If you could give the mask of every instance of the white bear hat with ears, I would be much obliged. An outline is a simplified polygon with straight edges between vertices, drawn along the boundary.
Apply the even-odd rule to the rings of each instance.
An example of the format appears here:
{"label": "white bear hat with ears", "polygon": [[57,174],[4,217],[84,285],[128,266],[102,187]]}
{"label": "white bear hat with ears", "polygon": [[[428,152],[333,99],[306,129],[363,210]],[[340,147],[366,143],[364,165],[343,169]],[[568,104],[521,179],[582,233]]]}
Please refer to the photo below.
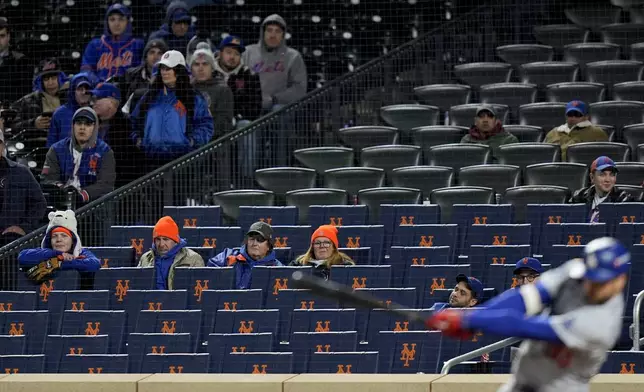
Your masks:
{"label": "white bear hat with ears", "polygon": [[73,239],[75,243],[72,255],[78,257],[82,250],[82,246],[80,238],[77,231],[77,222],[74,211],[70,210],[58,211],[48,213],[49,223],[46,232],[41,244],[41,247],[46,248],[51,248],[51,231],[57,227],[63,227],[71,231],[74,237]]}

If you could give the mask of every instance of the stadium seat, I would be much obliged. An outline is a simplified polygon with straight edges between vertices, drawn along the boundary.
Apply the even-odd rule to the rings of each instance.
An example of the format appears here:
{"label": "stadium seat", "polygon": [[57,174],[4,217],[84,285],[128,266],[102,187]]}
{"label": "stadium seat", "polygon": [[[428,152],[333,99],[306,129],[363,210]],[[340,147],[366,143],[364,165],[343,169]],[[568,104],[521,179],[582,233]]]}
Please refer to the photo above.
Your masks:
{"label": "stadium seat", "polygon": [[26,277],[26,274],[22,273],[16,273],[17,281],[16,288],[20,291],[33,291],[38,292],[37,309],[47,309],[47,304],[50,292],[53,290],[76,290],[80,289],[80,276],[78,272],[73,270],[66,270],[62,271],[58,271],[51,275],[42,283],[38,285]]}
{"label": "stadium seat", "polygon": [[421,150],[420,146],[402,145],[385,145],[381,146],[373,146],[362,149],[360,155],[360,162],[362,167],[372,167],[384,169],[387,179],[390,175],[392,170],[397,168],[409,166],[414,166],[420,164]]}
{"label": "stadium seat", "polygon": [[457,265],[411,265],[407,276],[406,287],[415,287],[417,290],[417,304],[418,308],[430,308],[438,299],[434,292],[437,289],[443,289],[450,288],[456,285],[456,276],[460,274],[464,274],[471,277],[471,267],[469,264]]}
{"label": "stadium seat", "polygon": [[566,103],[575,100],[580,100],[589,104],[602,101],[604,100],[605,93],[605,89],[604,85],[598,83],[580,82],[567,82],[548,85],[546,88],[546,100],[549,102],[555,102]]}
{"label": "stadium seat", "polygon": [[[616,235],[617,228],[621,223],[632,224],[644,222],[644,203],[633,201],[635,202],[617,203],[601,203],[599,206],[599,221],[607,224],[607,234],[612,236]],[[633,235],[629,237],[628,244],[640,242],[643,240],[639,237],[639,231],[635,230]],[[630,226],[634,228],[638,226]]]}
{"label": "stadium seat", "polygon": [[61,326],[63,313],[66,310],[75,311],[110,310],[109,301],[109,290],[77,290],[71,291],[59,290],[54,290],[49,295],[47,306],[49,313],[49,321],[48,330],[50,334],[58,334]]}
{"label": "stadium seat", "polygon": [[[324,223],[319,223],[316,219],[320,218],[317,209],[327,205],[341,206],[348,204],[348,195],[347,191],[339,189],[323,188],[310,188],[291,191],[286,193],[286,204],[290,206],[295,206],[298,210],[298,224],[310,224],[316,227]],[[364,218],[361,222],[363,225],[366,221],[366,214]],[[329,223],[324,216],[323,222]],[[347,215],[348,219],[351,215]]]}
{"label": "stadium seat", "polygon": [[536,126],[526,125],[505,125],[504,128],[506,131],[514,135],[518,139],[520,143],[535,143],[542,142],[544,138],[544,132],[542,128]]}
{"label": "stadium seat", "polygon": [[40,310],[42,311],[10,311],[0,312],[0,335],[8,335],[12,336],[23,335],[27,335],[27,340],[25,349],[27,354],[38,354],[43,352],[46,329],[48,322],[48,311]]}
{"label": "stadium seat", "polygon": [[626,185],[618,184],[615,185],[622,190],[628,193],[634,201],[644,201],[644,187],[640,186]]}
{"label": "stadium seat", "polygon": [[274,247],[277,248],[290,247],[293,253],[298,254],[298,255],[304,253],[310,246],[310,237],[314,230],[310,225],[297,226],[293,225],[289,226],[273,225],[273,231]]}
{"label": "stadium seat", "polygon": [[341,331],[352,331],[356,330],[356,310],[347,308],[345,309],[294,309],[291,315],[290,333],[297,332],[318,332]]}
{"label": "stadium seat", "polygon": [[146,354],[143,358],[142,368],[141,373],[207,373],[209,365],[209,355],[206,353],[173,353],[171,354]]}
{"label": "stadium seat", "polygon": [[190,339],[189,352],[195,352],[200,337],[202,322],[202,310],[141,310],[138,316],[137,322],[134,328],[134,332],[139,333],[163,333],[167,334],[184,333],[190,334]]}
{"label": "stadium seat", "polygon": [[453,170],[451,167],[437,166],[411,166],[398,168],[393,170],[390,177],[392,185],[396,187],[415,187],[421,191],[423,200],[427,199],[432,191],[436,189],[451,186],[453,182]]}
{"label": "stadium seat", "polygon": [[494,190],[492,188],[482,187],[459,186],[439,189],[434,190],[430,196],[430,203],[439,205],[441,210],[441,223],[452,223],[452,208],[454,204],[494,204],[496,199]]}
{"label": "stadium seat", "polygon": [[367,224],[368,214],[367,206],[363,205],[334,205],[328,202],[328,205],[311,205],[309,211],[309,222],[312,227],[316,227],[327,224],[338,226],[364,225]]}
{"label": "stadium seat", "polygon": [[565,82],[573,82],[577,80],[579,69],[577,63],[567,62],[549,61],[551,62],[536,62],[521,65],[520,70],[521,83],[528,83],[536,85],[541,89],[545,89],[548,85]]}
{"label": "stadium seat", "polygon": [[459,185],[464,186],[487,187],[492,188],[498,194],[503,193],[507,188],[514,187],[520,184],[520,178],[521,170],[518,166],[495,164],[485,164],[483,165],[478,165],[462,167],[458,173]]}
{"label": "stadium seat", "polygon": [[518,118],[519,107],[525,104],[530,104],[535,102],[537,95],[537,89],[536,85],[524,83],[501,83],[497,84],[487,84],[480,87],[480,100],[482,104],[498,104],[507,105],[510,110],[510,116],[512,120]]}
{"label": "stadium seat", "polygon": [[497,293],[501,293],[511,287],[503,286],[495,283],[504,282],[503,275],[496,277],[492,276],[498,272],[489,268],[493,265],[510,265],[514,266],[521,258],[528,257],[532,257],[531,247],[528,238],[528,243],[519,245],[472,245],[467,249],[468,259],[472,269],[472,276],[480,276],[486,287],[490,287],[495,288]]}
{"label": "stadium seat", "polygon": [[203,329],[202,333],[207,333],[212,330],[215,324],[215,319],[218,310],[244,310],[261,309],[264,301],[264,296],[261,289],[236,290],[204,290],[202,294],[202,304],[201,308],[203,315]]}
{"label": "stadium seat", "polygon": [[0,356],[9,355],[25,355],[26,351],[26,342],[27,340],[26,335],[0,335]]}
{"label": "stadium seat", "polygon": [[543,252],[554,244],[567,245],[584,245],[596,238],[602,237],[607,235],[607,225],[604,223],[564,223],[558,224],[546,224],[543,228],[543,236],[540,245],[541,251]]}
{"label": "stadium seat", "polygon": [[440,371],[439,362],[441,335],[440,331],[383,331],[379,333],[378,340],[379,362],[378,373],[403,373],[414,374],[420,372],[427,374],[436,374]]}
{"label": "stadium seat", "polygon": [[566,262],[574,258],[583,258],[584,252],[584,245],[576,245],[556,244],[552,244],[552,245],[545,247],[540,251],[543,255],[543,260],[550,264],[554,267],[557,267]]}
{"label": "stadium seat", "polygon": [[95,273],[94,288],[97,290],[110,290],[110,308],[115,308],[119,302],[123,302],[123,298],[127,296],[128,290],[149,290],[153,288],[155,284],[154,279],[154,268],[138,268],[134,267],[130,268],[122,267],[124,268],[115,268],[101,269]]}
{"label": "stadium seat", "polygon": [[382,204],[419,204],[421,200],[421,193],[419,189],[396,187],[381,187],[377,188],[363,189],[358,192],[358,201],[359,203],[367,206],[369,213],[369,223],[374,224],[380,223],[380,209]]}
{"label": "stadium seat", "polygon": [[408,132],[413,128],[438,124],[439,114],[439,109],[435,106],[411,104],[403,104],[399,105],[386,106],[380,108],[380,114],[384,121],[391,126],[403,132]]}
{"label": "stadium seat", "polygon": [[171,216],[176,223],[181,227],[219,226],[221,225],[221,206],[164,206],[163,215],[166,216]]}
{"label": "stadium seat", "polygon": [[397,235],[398,230],[409,225],[426,224],[436,224],[440,223],[440,211],[438,205],[404,204],[381,204],[381,222],[385,228],[385,250],[391,246],[391,241],[392,237]]}
{"label": "stadium seat", "polygon": [[560,49],[565,47],[567,45],[581,42],[585,42],[589,32],[582,27],[572,24],[555,24],[553,25],[538,25],[533,27],[533,33],[538,42]]}
{"label": "stadium seat", "polygon": [[631,248],[637,244],[642,244],[642,235],[644,235],[644,223],[639,222],[633,223],[628,222],[626,223],[621,222],[617,224],[615,232],[615,236],[626,245],[627,245]]}
{"label": "stadium seat", "polygon": [[531,224],[477,224],[469,226],[464,242],[464,248],[466,251],[473,245],[497,245],[501,246],[508,245],[523,245],[530,244],[531,236]]}
{"label": "stadium seat", "polygon": [[462,167],[482,164],[486,164],[490,158],[490,150],[489,146],[480,144],[469,144],[448,144],[432,147],[426,156],[427,164],[434,166],[439,166],[452,167],[455,174]]}
{"label": "stadium seat", "polygon": [[504,204],[510,204],[514,206],[514,223],[522,223],[526,222],[526,209],[528,204],[563,204],[568,200],[570,192],[567,188],[552,186],[541,185],[539,186],[521,186],[507,189],[501,199]]}
{"label": "stadium seat", "polygon": [[293,372],[297,373],[301,373],[305,371],[311,359],[310,358],[314,352],[332,352],[355,351],[357,347],[357,334],[355,330],[350,332],[294,332],[291,336],[289,350],[293,352],[293,366],[294,364]]}
{"label": "stadium seat", "polygon": [[561,160],[561,151],[558,144],[542,143],[514,143],[500,146],[498,156],[498,160],[500,164],[519,166],[522,170],[530,165],[540,163],[557,162]]}
{"label": "stadium seat", "polygon": [[607,359],[602,366],[600,372],[605,373],[623,374],[638,373],[639,369],[644,362],[644,352],[640,351],[608,351]]}
{"label": "stadium seat", "polygon": [[617,162],[616,166],[619,171],[618,176],[618,183],[623,184],[641,186],[644,184],[644,164],[639,162]]}
{"label": "stadium seat", "polygon": [[[294,271],[300,271],[306,274],[311,274],[311,266],[306,266],[302,267],[298,266],[282,266],[278,267],[272,266],[257,266],[253,268],[251,288],[256,289],[261,289],[264,296],[263,303],[267,308],[272,308],[273,304],[280,301],[280,290],[289,288],[289,282]],[[231,332],[229,331],[216,331],[219,332]],[[308,237],[310,242],[310,231]]]}
{"label": "stadium seat", "polygon": [[188,353],[195,348],[191,346],[191,338],[190,333],[176,333],[172,334],[164,333],[129,333],[128,338],[127,350],[128,358],[128,372],[133,373],[141,373],[143,362],[147,354],[163,354]]}
{"label": "stadium seat", "polygon": [[543,235],[543,227],[549,223],[579,223],[588,221],[588,207],[584,204],[528,204],[526,208],[526,222],[531,224],[532,228],[532,238],[531,242],[534,250],[540,249],[540,242]]}
{"label": "stadium seat", "polygon": [[496,48],[496,54],[505,62],[510,64],[515,67],[517,67],[523,64],[535,62],[549,61],[553,61],[554,52],[553,47],[547,45],[531,44],[514,44],[501,46]]}
{"label": "stadium seat", "polygon": [[226,356],[223,366],[222,373],[261,374],[290,374],[294,373],[294,363],[295,361],[293,352],[233,352]]}
{"label": "stadium seat", "polygon": [[348,192],[350,196],[356,196],[361,189],[375,188],[384,186],[385,178],[385,173],[383,169],[362,167],[349,167],[345,168],[338,168],[325,171],[324,179],[325,187],[344,190]]}
{"label": "stadium seat", "polygon": [[[392,286],[397,287],[401,286],[406,282],[408,270],[411,265],[443,265],[452,264],[454,249],[448,246],[434,246],[430,247],[418,246],[402,247],[404,246],[392,246],[389,251],[390,256],[386,263],[392,265]],[[415,296],[413,303],[407,303],[406,305],[414,307],[416,298]]]}
{"label": "stadium seat", "polygon": [[613,99],[617,101],[637,101],[643,99],[644,93],[644,81],[627,81],[629,82],[624,82],[613,85]]}
{"label": "stadium seat", "polygon": [[341,226],[338,226],[338,239],[340,247],[347,248],[354,248],[367,247],[371,248],[372,260],[373,264],[379,264],[384,252],[385,231],[383,225],[358,225],[352,226],[345,225]]}
{"label": "stadium seat", "polygon": [[[504,291],[517,287],[518,282],[514,276],[513,272],[516,267],[514,263],[502,264],[496,263],[498,264],[490,264],[486,266],[487,272],[485,279],[486,286],[493,288],[498,293],[503,293]],[[478,251],[473,248],[473,252]]]}
{"label": "stadium seat", "polygon": [[0,291],[0,312],[11,311],[29,311],[36,310],[38,297],[36,291]]}
{"label": "stadium seat", "polygon": [[587,79],[589,82],[600,83],[606,85],[609,91],[612,91],[612,86],[619,83],[635,81],[641,80],[644,65],[642,62],[631,60],[611,60],[609,61],[600,61],[589,63],[587,65]]}
{"label": "stadium seat", "polygon": [[577,143],[569,146],[567,152],[567,162],[578,163],[590,166],[595,159],[600,156],[607,156],[617,162],[627,161],[630,156],[630,150],[628,145],[623,143],[609,142],[587,142],[583,143]]}
{"label": "stadium seat", "polygon": [[128,372],[128,354],[66,354],[61,358],[61,362],[58,371],[60,373],[72,373],[79,374],[83,373],[96,374],[123,374]]}
{"label": "stadium seat", "polygon": [[64,357],[69,354],[107,354],[109,351],[109,336],[105,334],[96,336],[88,335],[47,335],[45,343],[44,353],[47,355],[47,361],[45,365],[45,372],[50,373],[58,373],[60,364]]}
{"label": "stadium seat", "polygon": [[188,300],[188,294],[187,290],[136,290],[129,289],[121,302],[113,303],[112,310],[125,310],[127,318],[127,332],[131,333],[135,331],[139,323],[138,317],[142,310],[182,310],[186,309]]}
{"label": "stadium seat", "polygon": [[512,68],[510,64],[495,62],[477,62],[475,63],[471,63],[461,64],[454,66],[454,73],[456,77],[472,87],[472,88],[476,89],[485,84],[496,83],[504,83],[509,82],[512,72]]}
{"label": "stadium seat", "polygon": [[248,189],[237,189],[239,190],[234,190],[218,192],[213,195],[213,203],[221,206],[224,219],[223,224],[235,224],[239,216],[239,206],[270,206],[274,205],[275,199],[275,194],[271,191]]}
{"label": "stadium seat", "polygon": [[552,163],[545,163],[529,165],[525,168],[524,185],[554,185],[568,188],[573,192],[578,189],[585,187],[588,181],[588,167],[580,163],[558,162]]}
{"label": "stadium seat", "polygon": [[92,252],[101,262],[101,268],[126,267],[135,267],[135,249],[132,247],[122,247],[86,247],[86,249]]}
{"label": "stadium seat", "polygon": [[624,52],[625,52],[629,49],[630,45],[642,42],[644,42],[644,28],[641,24],[633,23],[614,23],[601,26],[600,31],[603,42],[615,44],[621,46]]}
{"label": "stadium seat", "polygon": [[135,249],[137,262],[141,255],[151,249],[152,243],[152,232],[155,226],[110,226],[107,242],[109,246],[130,246]]}
{"label": "stadium seat", "polygon": [[464,126],[435,125],[437,126],[429,126],[416,128],[412,130],[412,135],[415,145],[420,146],[423,152],[427,153],[431,147],[444,144],[459,143],[463,137],[468,133],[468,128]]}
{"label": "stadium seat", "polygon": [[644,42],[640,42],[642,43],[635,43],[630,45],[630,50],[631,56],[629,57],[633,60],[642,61],[644,61]]}
{"label": "stadium seat", "polygon": [[378,126],[359,126],[355,127],[342,128],[337,132],[340,139],[344,144],[358,152],[363,148],[373,146],[380,145],[397,144],[399,135],[397,129],[392,127]]}
{"label": "stadium seat", "polygon": [[99,310],[79,312],[66,310],[63,314],[63,319],[60,332],[61,335],[83,335],[92,336],[109,334],[109,352],[114,353],[121,353],[124,347],[124,340],[126,329],[126,316],[125,311],[120,310],[112,311],[107,311]]}
{"label": "stadium seat", "polygon": [[[392,246],[430,247],[437,246],[448,246],[453,252],[458,244],[457,241],[457,234],[458,226],[455,224],[416,224],[412,225],[406,225],[398,227],[396,234],[392,240]],[[454,257],[452,252],[449,257]]]}
{"label": "stadium seat", "polygon": [[243,239],[245,231],[250,225],[242,227],[235,226],[215,227],[193,227],[183,228],[181,234],[186,240],[188,246],[195,246],[208,248],[213,248],[214,253],[218,253],[225,248],[231,248],[239,246]]}
{"label": "stadium seat", "polygon": [[390,286],[391,278],[391,266],[387,265],[361,265],[363,266],[353,265],[348,266],[340,265],[335,265],[331,267],[330,279],[344,285],[350,286],[354,289],[359,288],[385,288]]}
{"label": "stadium seat", "polygon": [[238,352],[269,352],[273,350],[274,340],[273,334],[269,333],[212,333],[208,335],[208,342],[207,349],[210,356],[210,360],[209,373],[221,373],[225,363],[228,359],[229,353]]}
{"label": "stadium seat", "polygon": [[593,43],[579,43],[567,45],[564,49],[564,61],[577,63],[584,71],[586,64],[599,61],[618,60],[619,58],[620,47],[618,45],[592,42]]}
{"label": "stadium seat", "polygon": [[307,373],[341,373],[362,374],[377,373],[379,353],[376,351],[362,351],[360,352],[315,352],[311,355]]}
{"label": "stadium seat", "polygon": [[[266,222],[273,226],[278,225],[296,225],[298,220],[298,209],[294,206],[244,206],[240,206],[240,216],[237,222],[244,232],[255,222],[260,221]],[[238,243],[242,240],[240,236],[237,242]]]}
{"label": "stadium seat", "polygon": [[265,189],[273,192],[277,195],[284,195],[286,192],[298,189],[311,188],[316,186],[316,174],[315,170],[306,168],[284,167],[276,167],[274,168],[259,169],[255,171],[255,178],[258,184]]}
{"label": "stadium seat", "polygon": [[[473,103],[469,104],[452,106],[449,111],[450,126],[461,126],[469,129],[474,123],[476,115],[476,112],[481,105],[480,103]],[[506,124],[510,108],[506,105],[496,104],[489,105],[493,108],[496,114],[496,118],[500,120],[502,124]]]}
{"label": "stadium seat", "polygon": [[459,228],[458,242],[457,243],[456,254],[467,254],[467,249],[464,244],[470,228],[474,225],[489,224],[508,224],[512,223],[512,206],[508,204],[504,205],[490,204],[453,204],[450,223],[458,224]]}
{"label": "stadium seat", "polygon": [[560,125],[565,122],[565,103],[541,102],[522,105],[519,109],[519,120],[522,125],[529,125],[538,126],[545,130],[546,133],[555,127]]}
{"label": "stadium seat", "polygon": [[5,374],[27,374],[34,373],[39,374],[44,371],[46,360],[46,356],[43,354],[39,354],[35,355],[0,355],[0,368],[4,369]]}
{"label": "stadium seat", "polygon": [[[366,326],[366,340],[370,349],[378,349],[378,339],[380,331],[391,331],[395,332],[410,331],[422,331],[426,329],[422,322],[415,320],[411,320],[400,315],[391,313],[383,309],[371,309],[369,316],[369,320]],[[421,317],[429,317],[432,313],[427,309],[408,309],[408,312],[416,314]]]}
{"label": "stadium seat", "polygon": [[613,23],[619,19],[621,13],[621,9],[611,4],[603,3],[599,3],[597,4],[581,5],[566,7],[564,11],[566,17],[575,24],[595,31],[602,26],[609,23]]}
{"label": "stadium seat", "polygon": [[590,109],[591,121],[596,124],[608,124],[614,127],[616,132],[616,141],[622,141],[621,132],[623,127],[630,125],[644,122],[644,102],[632,101],[604,101],[591,104]]}
{"label": "stadium seat", "polygon": [[[435,106],[442,112],[448,111],[451,106],[454,106],[469,103],[471,92],[471,88],[469,85],[457,84],[433,84],[431,85],[420,86],[414,88],[414,93],[423,104]],[[442,119],[440,117],[437,122],[442,123]]]}
{"label": "stadium seat", "polygon": [[349,167],[354,165],[354,150],[346,147],[330,146],[325,146],[321,147],[314,147],[301,149],[294,151],[294,156],[300,163],[306,167],[314,169],[318,175],[324,175],[324,171],[330,169],[342,167]]}

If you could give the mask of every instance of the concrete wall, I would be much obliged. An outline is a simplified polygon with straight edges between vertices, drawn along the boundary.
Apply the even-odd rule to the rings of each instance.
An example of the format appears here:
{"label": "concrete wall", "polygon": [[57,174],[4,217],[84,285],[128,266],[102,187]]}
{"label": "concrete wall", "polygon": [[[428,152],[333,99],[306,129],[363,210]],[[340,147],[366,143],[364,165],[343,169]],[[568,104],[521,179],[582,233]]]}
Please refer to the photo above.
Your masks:
{"label": "concrete wall", "polygon": [[[409,375],[309,374],[273,374],[257,375],[235,374],[124,374],[118,375],[92,374],[65,375],[61,374],[0,374],[0,392],[180,392],[357,392],[473,392],[496,392],[499,386],[507,380],[508,375]],[[595,377],[591,384],[591,392],[644,392],[644,375],[634,374],[623,375],[615,374],[606,374]]]}

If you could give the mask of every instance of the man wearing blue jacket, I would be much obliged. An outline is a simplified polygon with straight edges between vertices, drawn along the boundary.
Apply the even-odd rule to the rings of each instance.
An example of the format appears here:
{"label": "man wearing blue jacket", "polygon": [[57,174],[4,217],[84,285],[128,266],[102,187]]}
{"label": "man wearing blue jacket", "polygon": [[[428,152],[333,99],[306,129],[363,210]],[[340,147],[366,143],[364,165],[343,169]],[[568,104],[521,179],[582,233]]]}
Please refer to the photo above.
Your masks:
{"label": "man wearing blue jacket", "polygon": [[209,260],[207,266],[210,267],[222,267],[233,266],[236,274],[236,289],[248,289],[251,287],[252,275],[252,269],[257,266],[284,266],[276,257],[273,247],[274,243],[272,226],[264,222],[258,221],[251,225],[245,237],[243,246],[239,249],[235,249],[227,248],[222,252]]}
{"label": "man wearing blue jacket", "polygon": [[75,75],[71,80],[66,103],[54,111],[51,121],[48,133],[46,147],[50,147],[55,143],[71,135],[72,123],[72,118],[77,109],[89,104],[90,98],[89,91],[94,88],[96,81],[95,77],[91,73],[82,72]]}
{"label": "man wearing blue jacket", "polygon": [[111,77],[124,75],[128,68],[138,66],[141,62],[141,57],[144,46],[144,40],[132,38],[132,28],[130,20],[131,14],[129,9],[121,4],[113,4],[106,12],[103,35],[90,41],[83,54],[81,70],[95,73],[98,78],[103,81]]}
{"label": "man wearing blue jacket", "polygon": [[156,39],[163,39],[170,49],[178,51],[185,55],[190,41],[196,35],[196,30],[191,17],[188,11],[189,8],[184,1],[172,1],[168,6],[166,10],[166,16],[165,23],[161,26],[159,30],[150,35],[149,40]]}

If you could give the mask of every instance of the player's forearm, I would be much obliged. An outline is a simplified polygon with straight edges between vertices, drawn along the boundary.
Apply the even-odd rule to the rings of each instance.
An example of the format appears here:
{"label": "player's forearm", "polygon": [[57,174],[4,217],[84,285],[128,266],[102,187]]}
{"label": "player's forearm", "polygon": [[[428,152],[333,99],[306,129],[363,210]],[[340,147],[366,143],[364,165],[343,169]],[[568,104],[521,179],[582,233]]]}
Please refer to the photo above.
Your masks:
{"label": "player's forearm", "polygon": [[524,314],[512,309],[501,309],[497,310],[483,309],[473,311],[464,318],[464,323],[463,328],[474,330],[479,330],[483,332],[501,336],[540,340],[555,343],[561,343],[560,339],[550,324],[548,319],[544,317],[533,317],[525,318]]}
{"label": "player's forearm", "polygon": [[539,283],[523,286],[517,289],[509,290],[494,298],[484,304],[485,308],[490,310],[507,309],[511,309],[522,314],[534,315],[540,312],[546,304],[550,303],[551,299],[546,289]]}

